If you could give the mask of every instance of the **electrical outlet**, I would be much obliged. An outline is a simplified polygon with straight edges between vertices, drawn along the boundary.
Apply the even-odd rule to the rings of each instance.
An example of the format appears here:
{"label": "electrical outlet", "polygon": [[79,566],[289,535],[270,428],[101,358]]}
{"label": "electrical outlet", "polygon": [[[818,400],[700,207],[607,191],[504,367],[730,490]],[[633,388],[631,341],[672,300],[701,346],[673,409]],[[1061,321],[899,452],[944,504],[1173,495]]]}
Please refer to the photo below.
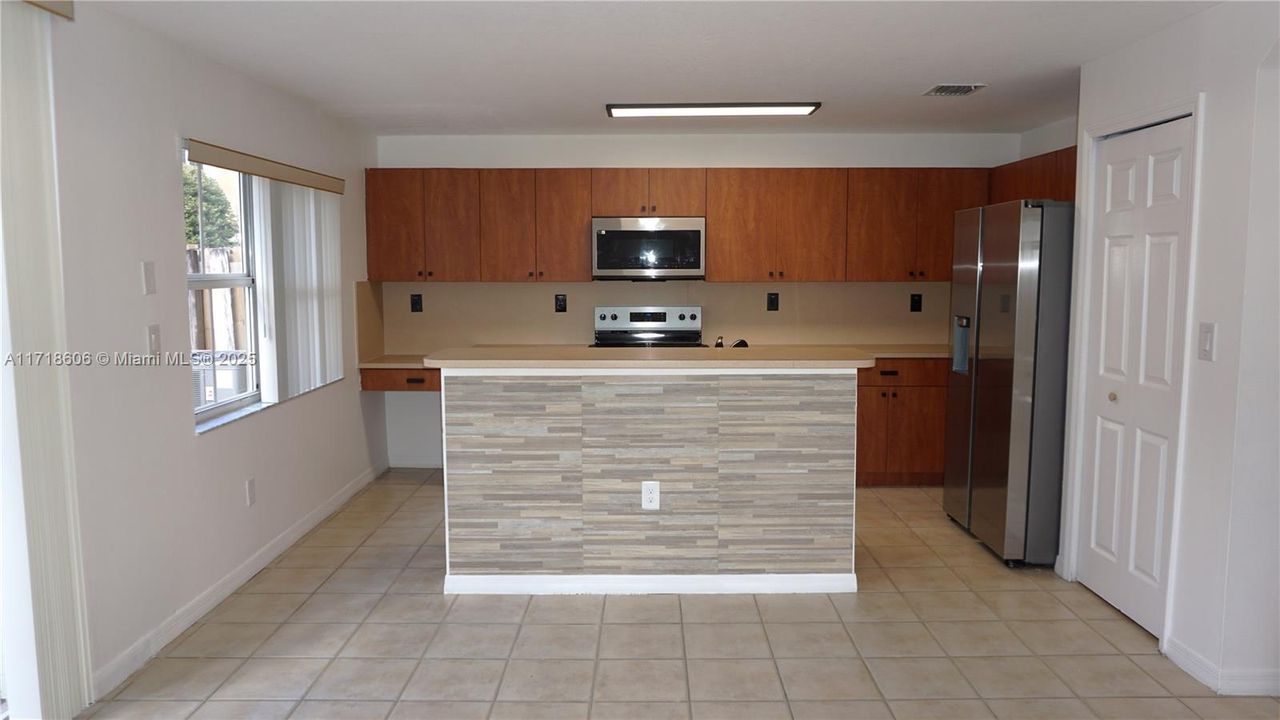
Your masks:
{"label": "electrical outlet", "polygon": [[156,281],[154,261],[143,261],[141,264],[143,291],[143,296],[156,294]]}
{"label": "electrical outlet", "polygon": [[771,292],[767,293],[766,310],[769,311],[779,311],[779,293]]}
{"label": "electrical outlet", "polygon": [[556,294],[554,297],[554,311],[557,313],[563,313],[567,312],[567,295],[563,294]]}
{"label": "electrical outlet", "polygon": [[146,330],[147,346],[148,355],[157,355],[161,353],[160,326],[157,324],[152,324],[147,326]]}
{"label": "electrical outlet", "polygon": [[1198,359],[1211,362],[1216,360],[1216,322],[1200,322],[1198,328]]}
{"label": "electrical outlet", "polygon": [[642,481],[642,502],[641,504],[642,510],[658,510],[660,506],[660,481]]}
{"label": "electrical outlet", "polygon": [[245,483],[245,501],[246,507],[252,507],[256,501],[256,478],[249,478]]}
{"label": "electrical outlet", "polygon": [[422,294],[415,293],[410,295],[410,311],[413,313],[421,313],[423,310]]}
{"label": "electrical outlet", "polygon": [[918,293],[910,293],[909,311],[913,313],[917,313],[922,311],[922,294]]}

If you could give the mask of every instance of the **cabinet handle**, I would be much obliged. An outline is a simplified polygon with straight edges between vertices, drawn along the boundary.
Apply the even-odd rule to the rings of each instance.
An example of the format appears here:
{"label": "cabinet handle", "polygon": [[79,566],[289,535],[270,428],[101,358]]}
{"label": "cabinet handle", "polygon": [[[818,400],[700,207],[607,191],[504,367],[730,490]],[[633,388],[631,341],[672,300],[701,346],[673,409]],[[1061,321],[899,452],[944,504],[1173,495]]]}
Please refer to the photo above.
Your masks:
{"label": "cabinet handle", "polygon": [[897,398],[898,396],[899,395],[895,392],[894,392],[890,395],[894,398]]}
{"label": "cabinet handle", "polygon": [[897,370],[878,370],[880,376],[899,376],[899,371]]}
{"label": "cabinet handle", "polygon": [[537,275],[540,277],[544,276],[544,271],[538,271]]}
{"label": "cabinet handle", "polygon": [[781,278],[785,276],[785,272],[780,270],[779,272],[778,270],[778,276]]}
{"label": "cabinet handle", "polygon": [[528,277],[534,277],[535,274],[534,271],[529,271],[528,273]]}
{"label": "cabinet handle", "polygon": [[650,209],[651,212],[656,212],[656,205],[651,205],[649,209]]}
{"label": "cabinet handle", "polygon": [[916,276],[916,272],[914,271],[909,271],[909,275],[910,277],[914,277]]}
{"label": "cabinet handle", "polygon": [[428,277],[432,277],[433,275],[433,271],[428,270],[426,274],[427,274]]}
{"label": "cabinet handle", "polygon": [[886,398],[887,397],[887,393],[885,392],[881,392],[881,396],[882,398]]}
{"label": "cabinet handle", "polygon": [[639,212],[642,214],[644,214],[646,210],[646,206],[641,204]]}
{"label": "cabinet handle", "polygon": [[406,379],[406,384],[425,384],[425,378],[417,377],[410,377]]}
{"label": "cabinet handle", "polygon": [[418,272],[417,270],[417,276],[421,277],[424,274],[423,271],[419,270]]}
{"label": "cabinet handle", "polygon": [[919,271],[919,277],[924,278],[926,275],[925,271],[921,270],[923,271]]}

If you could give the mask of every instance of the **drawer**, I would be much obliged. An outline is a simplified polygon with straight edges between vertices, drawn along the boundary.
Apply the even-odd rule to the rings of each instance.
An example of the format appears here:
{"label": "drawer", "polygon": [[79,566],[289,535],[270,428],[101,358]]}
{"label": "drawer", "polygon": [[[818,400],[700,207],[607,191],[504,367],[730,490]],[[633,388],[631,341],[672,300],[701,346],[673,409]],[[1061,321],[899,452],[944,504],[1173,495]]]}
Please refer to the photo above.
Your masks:
{"label": "drawer", "polygon": [[360,369],[361,389],[365,391],[440,391],[440,375],[438,369],[424,369]]}
{"label": "drawer", "polygon": [[947,386],[949,360],[942,358],[877,358],[874,368],[858,371],[858,385],[863,386],[883,387],[888,386]]}

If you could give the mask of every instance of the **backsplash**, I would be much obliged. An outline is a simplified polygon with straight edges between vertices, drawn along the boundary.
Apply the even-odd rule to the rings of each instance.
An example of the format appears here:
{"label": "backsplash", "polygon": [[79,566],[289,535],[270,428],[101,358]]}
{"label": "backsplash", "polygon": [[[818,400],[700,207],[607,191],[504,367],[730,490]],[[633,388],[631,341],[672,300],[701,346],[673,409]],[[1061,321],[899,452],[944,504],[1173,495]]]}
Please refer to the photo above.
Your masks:
{"label": "backsplash", "polygon": [[[710,283],[698,281],[624,282],[575,283],[382,283],[383,352],[387,354],[417,354],[448,347],[488,344],[588,344],[592,342],[594,306],[601,305],[701,305],[704,309],[704,341],[709,344],[720,334],[729,342],[743,337],[753,344],[946,343],[950,283]],[[554,313],[554,294],[567,294],[568,313]],[[765,311],[768,291],[780,294],[780,310]],[[423,295],[423,313],[410,313],[410,294]],[[911,293],[923,294],[922,312],[909,311]],[[376,283],[366,295],[376,295]],[[374,317],[363,311],[359,317]]]}

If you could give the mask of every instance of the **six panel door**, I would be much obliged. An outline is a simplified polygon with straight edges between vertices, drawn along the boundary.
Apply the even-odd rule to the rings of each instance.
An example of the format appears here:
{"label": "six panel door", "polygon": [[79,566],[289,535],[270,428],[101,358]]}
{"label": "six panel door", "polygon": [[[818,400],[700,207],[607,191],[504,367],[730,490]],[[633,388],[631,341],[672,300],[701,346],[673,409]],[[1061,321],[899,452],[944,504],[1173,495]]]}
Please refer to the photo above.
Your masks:
{"label": "six panel door", "polygon": [[488,282],[514,282],[535,280],[537,267],[536,246],[536,222],[535,171],[531,169],[480,169],[480,222],[481,280]]}
{"label": "six panel door", "polygon": [[420,169],[389,169],[373,168],[366,170],[366,220],[367,270],[369,279],[375,281],[415,281],[424,278],[424,228],[423,175]]}
{"label": "six panel door", "polygon": [[477,281],[481,280],[479,173],[474,169],[427,169],[422,171],[424,196],[422,207],[425,216],[424,247],[426,280],[463,281]]}

